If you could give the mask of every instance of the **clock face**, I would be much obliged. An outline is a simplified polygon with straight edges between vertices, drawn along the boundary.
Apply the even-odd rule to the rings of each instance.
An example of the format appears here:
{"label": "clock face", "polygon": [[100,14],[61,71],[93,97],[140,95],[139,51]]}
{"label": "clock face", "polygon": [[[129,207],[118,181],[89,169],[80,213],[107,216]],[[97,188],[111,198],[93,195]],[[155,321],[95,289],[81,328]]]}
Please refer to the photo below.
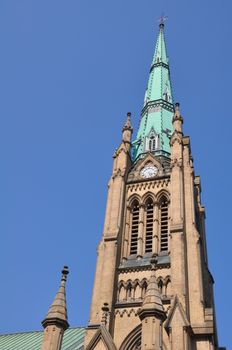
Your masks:
{"label": "clock face", "polygon": [[141,170],[140,175],[145,178],[147,178],[154,177],[158,172],[158,168],[152,165],[148,165],[150,166],[146,166]]}

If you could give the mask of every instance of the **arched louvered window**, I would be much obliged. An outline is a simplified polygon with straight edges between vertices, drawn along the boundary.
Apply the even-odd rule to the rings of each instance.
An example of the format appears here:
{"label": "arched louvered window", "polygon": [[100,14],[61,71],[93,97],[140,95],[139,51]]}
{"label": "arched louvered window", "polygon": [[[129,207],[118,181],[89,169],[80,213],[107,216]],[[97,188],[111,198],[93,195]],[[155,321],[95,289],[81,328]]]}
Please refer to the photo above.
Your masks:
{"label": "arched louvered window", "polygon": [[153,231],[153,220],[154,210],[153,201],[149,198],[146,203],[146,228],[145,247],[145,253],[153,252],[152,251]]}
{"label": "arched louvered window", "polygon": [[139,204],[137,200],[135,200],[132,205],[132,211],[131,230],[131,235],[130,250],[130,254],[137,254],[138,240],[139,219]]}
{"label": "arched louvered window", "polygon": [[149,141],[149,150],[151,151],[155,151],[156,149],[156,139],[154,135],[151,135]]}
{"label": "arched louvered window", "polygon": [[160,251],[168,251],[168,201],[166,197],[164,195],[161,199],[160,204]]}

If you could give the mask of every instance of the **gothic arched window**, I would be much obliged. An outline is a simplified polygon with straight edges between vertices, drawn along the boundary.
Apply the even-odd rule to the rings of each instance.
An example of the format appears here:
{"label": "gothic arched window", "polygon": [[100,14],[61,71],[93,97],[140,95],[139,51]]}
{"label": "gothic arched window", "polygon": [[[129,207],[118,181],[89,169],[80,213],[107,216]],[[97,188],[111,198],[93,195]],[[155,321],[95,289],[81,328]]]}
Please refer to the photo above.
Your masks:
{"label": "gothic arched window", "polygon": [[139,219],[139,204],[137,200],[135,200],[132,205],[132,214],[131,227],[131,231],[130,250],[130,254],[137,254],[138,241],[138,237]]}
{"label": "gothic arched window", "polygon": [[152,152],[156,151],[159,147],[159,136],[160,135],[156,134],[155,130],[151,130],[149,134],[147,135],[145,145],[145,151],[149,151]]}
{"label": "gothic arched window", "polygon": [[171,294],[171,282],[170,278],[168,278],[165,284],[165,296],[170,296]]}
{"label": "gothic arched window", "polygon": [[128,300],[132,299],[132,286],[131,282],[129,282],[127,288],[127,292],[126,299]]}
{"label": "gothic arched window", "polygon": [[158,288],[161,295],[163,294],[163,282],[161,278],[158,283]]}
{"label": "gothic arched window", "polygon": [[145,253],[153,252],[152,251],[153,232],[153,212],[154,210],[153,203],[152,199],[149,198],[146,203],[146,207],[145,205],[146,211],[146,227],[145,246]]}
{"label": "gothic arched window", "polygon": [[156,138],[153,134],[150,136],[149,143],[149,150],[151,151],[155,151],[156,149]]}
{"label": "gothic arched window", "polygon": [[147,287],[147,283],[145,280],[142,285],[142,298],[144,298],[146,293]]}
{"label": "gothic arched window", "polygon": [[160,201],[160,251],[168,251],[168,201],[166,197],[164,196],[163,196]]}

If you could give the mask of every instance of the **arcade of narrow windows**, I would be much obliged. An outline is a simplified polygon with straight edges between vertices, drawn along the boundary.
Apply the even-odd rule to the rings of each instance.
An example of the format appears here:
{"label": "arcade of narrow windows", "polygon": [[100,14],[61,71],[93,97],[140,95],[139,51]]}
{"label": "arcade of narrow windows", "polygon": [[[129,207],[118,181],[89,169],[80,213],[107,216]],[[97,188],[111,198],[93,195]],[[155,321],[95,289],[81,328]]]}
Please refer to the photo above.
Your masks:
{"label": "arcade of narrow windows", "polygon": [[135,255],[141,257],[145,254],[150,253],[156,254],[168,252],[169,248],[169,201],[166,195],[162,195],[158,202],[154,202],[152,198],[148,197],[145,202],[141,203],[136,199],[133,200],[131,206],[128,207],[126,219],[125,238],[123,256],[126,257]]}
{"label": "arcade of narrow windows", "polygon": [[[118,294],[117,298],[118,302],[129,302],[143,300],[145,293],[147,289],[148,283],[146,279],[141,280],[143,281],[136,280],[134,281],[128,280],[127,282],[121,281],[119,282],[118,287]],[[159,291],[163,298],[167,298],[171,296],[171,280],[169,276],[165,278],[159,277],[157,280]]]}

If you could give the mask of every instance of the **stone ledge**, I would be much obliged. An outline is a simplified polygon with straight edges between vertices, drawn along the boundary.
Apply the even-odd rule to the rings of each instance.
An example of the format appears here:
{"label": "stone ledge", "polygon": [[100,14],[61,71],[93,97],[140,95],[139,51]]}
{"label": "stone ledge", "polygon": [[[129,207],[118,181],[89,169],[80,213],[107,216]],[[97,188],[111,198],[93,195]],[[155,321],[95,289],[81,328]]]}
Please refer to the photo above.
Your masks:
{"label": "stone ledge", "polygon": [[86,328],[86,330],[95,330],[100,328],[100,324],[89,324]]}
{"label": "stone ledge", "polygon": [[208,322],[207,324],[197,325],[192,325],[191,327],[194,335],[213,335],[214,333],[214,329],[213,322]]}

